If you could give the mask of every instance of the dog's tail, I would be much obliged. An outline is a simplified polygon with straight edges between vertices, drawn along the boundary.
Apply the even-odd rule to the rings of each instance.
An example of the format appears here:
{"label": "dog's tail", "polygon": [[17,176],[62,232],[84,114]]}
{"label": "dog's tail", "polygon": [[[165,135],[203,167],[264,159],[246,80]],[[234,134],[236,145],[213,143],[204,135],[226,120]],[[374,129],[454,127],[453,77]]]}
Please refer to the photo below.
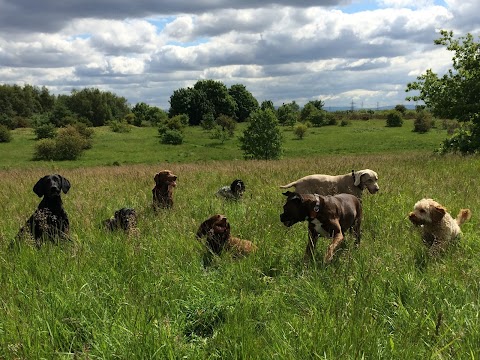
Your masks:
{"label": "dog's tail", "polygon": [[461,209],[458,214],[456,220],[456,221],[459,226],[470,219],[472,214],[470,209]]}
{"label": "dog's tail", "polygon": [[284,189],[289,188],[296,185],[297,183],[297,181],[295,181],[286,185],[280,186],[280,188]]}

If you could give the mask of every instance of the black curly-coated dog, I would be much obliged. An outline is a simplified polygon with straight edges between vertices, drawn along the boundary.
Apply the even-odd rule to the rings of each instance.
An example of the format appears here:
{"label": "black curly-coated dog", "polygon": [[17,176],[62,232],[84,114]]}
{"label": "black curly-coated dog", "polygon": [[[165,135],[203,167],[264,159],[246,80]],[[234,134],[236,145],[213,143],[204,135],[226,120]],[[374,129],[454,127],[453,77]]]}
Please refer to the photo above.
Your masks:
{"label": "black curly-coated dog", "polygon": [[69,220],[66,212],[63,207],[63,203],[61,197],[62,192],[66,194],[69,190],[71,186],[69,180],[58,174],[53,174],[42,177],[34,186],[33,190],[36,195],[43,198],[35,211],[29,218],[16,236],[16,241],[27,236],[34,240],[36,246],[39,248],[44,241],[49,240],[55,243],[59,240],[69,240]]}
{"label": "black curly-coated dog", "polygon": [[103,223],[106,228],[107,229],[112,231],[117,229],[121,229],[127,232],[137,227],[137,217],[135,209],[131,208],[123,208],[116,211],[113,217],[104,221]]}

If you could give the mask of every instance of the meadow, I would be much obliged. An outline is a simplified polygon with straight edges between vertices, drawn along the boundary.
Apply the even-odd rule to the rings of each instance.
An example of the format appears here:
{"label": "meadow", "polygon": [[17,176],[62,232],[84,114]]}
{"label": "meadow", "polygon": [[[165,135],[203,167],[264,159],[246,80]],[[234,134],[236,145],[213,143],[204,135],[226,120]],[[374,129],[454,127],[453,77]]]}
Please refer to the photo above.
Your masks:
{"label": "meadow", "polygon": [[[106,128],[97,129],[93,146],[79,161],[48,163],[30,161],[33,144],[31,130],[18,130],[10,144],[0,144],[0,202],[3,207],[0,229],[0,359],[80,358],[102,359],[480,359],[480,299],[478,170],[480,163],[478,156],[437,155],[432,152],[447,135],[440,129],[421,135],[412,132],[409,121],[401,128],[386,128],[381,121],[359,121],[350,126],[313,129],[305,140],[295,140],[287,130],[284,158],[274,161],[243,161],[236,139],[220,144],[205,137],[200,129],[189,129],[185,144],[178,147],[160,145],[152,128],[137,129],[128,134],[113,134]],[[310,173],[341,174],[368,167],[379,173],[380,193],[363,197],[364,214],[361,245],[357,249],[348,235],[345,248],[328,267],[321,263],[328,241],[320,238],[314,263],[305,264],[302,260],[307,240],[306,223],[287,228],[278,220],[285,200],[278,186]],[[73,184],[69,192],[62,197],[70,219],[72,243],[56,245],[47,244],[38,250],[26,243],[11,251],[7,246],[40,201],[31,188],[42,175],[58,171]],[[417,231],[406,218],[416,201],[429,196],[441,202],[455,216],[460,208],[469,207],[474,215],[463,227],[464,237],[443,256],[430,259]],[[194,236],[200,223],[217,212],[229,217],[233,235],[253,241],[259,250],[248,258],[234,260],[226,253],[205,269],[202,263],[203,248]],[[174,195],[174,209],[153,213],[151,203],[154,174],[166,167],[179,176]],[[100,224],[123,206],[134,207],[139,215],[138,234],[107,233]],[[226,202],[214,196],[220,186],[229,184],[236,177],[244,180],[248,191],[240,202]]]}

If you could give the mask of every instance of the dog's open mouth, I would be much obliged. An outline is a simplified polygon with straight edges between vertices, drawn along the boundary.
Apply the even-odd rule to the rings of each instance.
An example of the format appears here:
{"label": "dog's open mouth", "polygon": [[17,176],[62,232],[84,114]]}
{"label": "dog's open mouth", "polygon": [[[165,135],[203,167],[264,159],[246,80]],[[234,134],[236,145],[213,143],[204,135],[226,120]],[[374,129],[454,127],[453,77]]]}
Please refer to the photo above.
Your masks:
{"label": "dog's open mouth", "polygon": [[414,213],[410,213],[409,216],[409,220],[415,225],[420,225],[424,224],[424,221],[423,221],[417,217]]}

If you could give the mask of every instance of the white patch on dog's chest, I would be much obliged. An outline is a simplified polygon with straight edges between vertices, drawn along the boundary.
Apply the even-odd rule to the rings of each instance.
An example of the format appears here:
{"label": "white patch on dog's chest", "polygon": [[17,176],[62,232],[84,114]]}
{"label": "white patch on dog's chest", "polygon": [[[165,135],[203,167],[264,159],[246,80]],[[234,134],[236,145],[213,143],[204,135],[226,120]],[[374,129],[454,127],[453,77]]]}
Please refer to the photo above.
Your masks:
{"label": "white patch on dog's chest", "polygon": [[325,237],[329,237],[330,235],[324,228],[323,230],[322,224],[318,219],[314,219],[310,222],[315,225],[314,226],[315,231],[321,235],[321,236]]}

